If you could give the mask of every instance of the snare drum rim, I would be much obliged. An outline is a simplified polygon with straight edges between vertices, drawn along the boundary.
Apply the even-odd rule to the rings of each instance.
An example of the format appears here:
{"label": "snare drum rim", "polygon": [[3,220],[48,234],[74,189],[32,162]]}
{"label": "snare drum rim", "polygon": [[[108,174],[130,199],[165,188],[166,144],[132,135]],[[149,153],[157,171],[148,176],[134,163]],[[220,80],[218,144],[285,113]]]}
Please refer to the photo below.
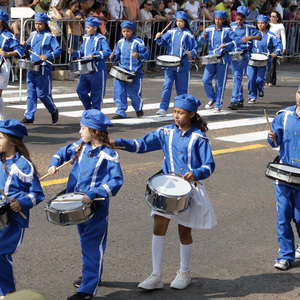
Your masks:
{"label": "snare drum rim", "polygon": [[[177,64],[182,60],[179,56],[175,55],[162,54],[162,55],[157,56],[156,59],[157,60],[160,62],[164,63]],[[176,61],[164,61],[158,58],[162,57],[163,56],[169,57],[169,56],[178,58],[178,60]]]}
{"label": "snare drum rim", "polygon": [[178,176],[170,174],[159,174],[152,176],[149,180],[148,178],[147,184],[151,190],[155,193],[168,198],[185,198],[190,196],[193,192],[193,186],[187,181],[186,181],[190,186],[191,190],[188,193],[184,194],[176,195],[176,196],[168,194],[158,191],[157,190],[153,185],[151,182],[151,180],[157,177],[162,176],[174,176],[172,177],[177,178],[180,180],[185,180]]}
{"label": "snare drum rim", "polygon": [[127,70],[119,66],[112,66],[111,70],[112,69],[113,69],[125,75],[131,76],[135,75],[135,73]]}
{"label": "snare drum rim", "polygon": [[[288,175],[289,174],[293,175],[295,177],[299,177],[300,179],[300,168],[298,167],[293,166],[286,164],[278,163],[270,162],[272,163],[268,163],[267,168],[272,170],[273,171],[284,174]],[[291,170],[291,172],[283,170],[279,168],[274,167],[279,165],[284,166],[290,167],[288,168],[292,168],[299,169],[299,173],[293,173]]]}

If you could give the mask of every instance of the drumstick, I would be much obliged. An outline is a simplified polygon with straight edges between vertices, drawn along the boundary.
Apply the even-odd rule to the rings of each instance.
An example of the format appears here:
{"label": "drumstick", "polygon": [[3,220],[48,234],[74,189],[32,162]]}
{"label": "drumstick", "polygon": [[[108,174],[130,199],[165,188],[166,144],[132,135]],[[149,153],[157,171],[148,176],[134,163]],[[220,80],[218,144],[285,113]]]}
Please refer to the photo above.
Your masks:
{"label": "drumstick", "polygon": [[[113,51],[112,51],[111,55],[114,55],[114,53],[117,43],[114,45]],[[111,61],[111,57],[109,60]],[[114,56],[112,56],[112,57],[113,57]]]}
{"label": "drumstick", "polygon": [[[56,199],[51,202],[65,202],[76,201],[80,201],[83,199],[64,199],[58,200],[60,199]],[[106,199],[107,198],[102,197],[104,198],[95,198],[91,201],[102,201]]]}
{"label": "drumstick", "polygon": [[[128,41],[125,39],[131,51],[134,52],[131,47]],[[139,62],[139,61],[136,57],[137,62]]]}
{"label": "drumstick", "polygon": [[[162,35],[164,31],[168,28],[171,23],[172,25],[172,22],[171,22],[167,24],[165,28],[161,31],[161,33]],[[155,36],[154,42],[157,38]]]}
{"label": "drumstick", "polygon": [[[33,52],[30,50],[28,50],[29,52],[39,57],[39,55],[34,52]],[[48,60],[44,60],[47,62],[52,65],[52,64],[53,63]]]}
{"label": "drumstick", "polygon": [[177,41],[177,42],[182,49],[186,52],[187,55],[188,51],[183,48],[181,44]]}
{"label": "drumstick", "polygon": [[26,42],[25,40],[26,45],[34,35],[34,34],[30,36]]}
{"label": "drumstick", "polygon": [[[60,169],[68,164],[72,162],[72,159],[64,163],[60,166],[56,168],[56,171]],[[39,179],[40,181],[46,178],[52,174],[48,173],[47,174],[43,176]]]}
{"label": "drumstick", "polygon": [[91,57],[87,56],[81,57],[83,58],[87,58],[100,57],[102,55],[95,55]]}
{"label": "drumstick", "polygon": [[[73,36],[71,33],[70,40],[70,48],[72,48],[72,40]],[[71,59],[71,55],[69,52],[69,62]]]}
{"label": "drumstick", "polygon": [[[264,108],[264,112],[269,128],[270,132],[273,133],[269,120],[265,109]],[[274,143],[277,148],[277,144],[275,139]]]}
{"label": "drumstick", "polygon": [[203,32],[205,29],[206,24],[205,19],[205,15],[203,15]]}
{"label": "drumstick", "polygon": [[[12,204],[13,203],[4,192],[0,189],[0,193],[5,197],[8,202]],[[22,211],[19,211],[19,213],[24,219],[28,219],[27,218],[23,213]]]}
{"label": "drumstick", "polygon": [[[168,171],[178,176],[182,177],[184,176],[180,174],[170,170]],[[202,185],[204,184],[198,181],[193,180],[193,182],[197,183],[198,184]]]}
{"label": "drumstick", "polygon": [[292,160],[294,160],[298,162],[300,162],[300,160],[292,158]]}
{"label": "drumstick", "polygon": [[[220,49],[220,45],[217,49],[214,50],[216,50]],[[228,44],[225,44],[226,47],[229,43],[226,43]]]}
{"label": "drumstick", "polygon": [[[269,56],[271,55],[269,53],[262,52],[260,53],[265,54]],[[277,58],[284,58],[282,56],[278,56],[277,54]]]}
{"label": "drumstick", "polygon": [[[3,56],[2,57],[3,59],[6,64],[7,64],[6,58]],[[2,48],[1,50],[3,50]]]}

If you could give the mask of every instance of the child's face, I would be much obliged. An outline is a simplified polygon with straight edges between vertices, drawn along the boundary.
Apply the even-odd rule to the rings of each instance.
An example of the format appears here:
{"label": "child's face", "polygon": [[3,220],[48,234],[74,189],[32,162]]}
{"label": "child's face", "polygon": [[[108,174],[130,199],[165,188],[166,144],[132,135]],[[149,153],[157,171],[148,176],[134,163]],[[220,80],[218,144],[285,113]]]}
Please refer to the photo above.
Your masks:
{"label": "child's face", "polygon": [[176,24],[181,31],[185,26],[185,23],[183,19],[177,19],[176,22]]}
{"label": "child's face", "polygon": [[127,27],[123,27],[125,28],[122,28],[122,34],[125,39],[129,39],[131,38],[133,34],[133,30]]}
{"label": "child's face", "polygon": [[182,108],[174,107],[173,115],[175,123],[178,127],[179,129],[189,127],[191,124],[191,118],[196,114],[193,112],[189,111]]}
{"label": "child's face", "polygon": [[39,21],[35,21],[35,29],[39,32],[43,31],[45,28],[45,23]]}
{"label": "child's face", "polygon": [[86,24],[86,32],[87,34],[92,36],[96,34],[95,33],[97,32],[97,27],[87,26]]}
{"label": "child's face", "polygon": [[11,142],[4,136],[2,132],[0,132],[0,152],[2,153],[6,153],[7,155],[14,151],[15,148]]}
{"label": "child's face", "polygon": [[87,16],[88,17],[94,17],[94,11],[90,11]]}
{"label": "child's face", "polygon": [[257,24],[258,29],[261,31],[265,31],[267,26],[267,23],[263,21],[258,21]]}
{"label": "child's face", "polygon": [[81,136],[81,138],[84,143],[88,143],[91,142],[92,138],[92,137],[89,131],[88,127],[84,126],[85,125],[80,124],[81,127],[79,132]]}
{"label": "child's face", "polygon": [[223,23],[224,23],[225,19],[219,17],[215,17],[215,24],[218,28],[222,27]]}
{"label": "child's face", "polygon": [[237,16],[236,19],[237,24],[240,28],[242,26],[245,20],[246,19],[240,16]]}

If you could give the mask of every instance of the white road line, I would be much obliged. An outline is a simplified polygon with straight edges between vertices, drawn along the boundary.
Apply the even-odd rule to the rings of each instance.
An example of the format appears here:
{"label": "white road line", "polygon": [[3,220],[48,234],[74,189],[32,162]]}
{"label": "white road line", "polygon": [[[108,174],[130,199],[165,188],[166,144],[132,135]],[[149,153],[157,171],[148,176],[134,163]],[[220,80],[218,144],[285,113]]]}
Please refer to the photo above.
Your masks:
{"label": "white road line", "polygon": [[240,134],[229,136],[219,137],[214,139],[225,141],[239,143],[251,142],[261,140],[266,140],[269,131],[261,131],[257,132],[253,132],[244,134]]}

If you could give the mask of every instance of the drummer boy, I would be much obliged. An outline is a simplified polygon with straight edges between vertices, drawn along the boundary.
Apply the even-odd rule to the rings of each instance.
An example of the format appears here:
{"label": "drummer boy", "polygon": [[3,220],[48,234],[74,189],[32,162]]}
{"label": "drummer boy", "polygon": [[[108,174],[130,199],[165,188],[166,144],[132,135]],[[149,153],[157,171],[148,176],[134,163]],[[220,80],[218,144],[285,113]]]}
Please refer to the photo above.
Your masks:
{"label": "drummer boy", "polygon": [[86,19],[86,24],[85,29],[87,34],[83,38],[83,42],[79,51],[69,48],[67,52],[75,58],[90,60],[93,64],[94,72],[86,74],[81,74],[80,77],[77,88],[77,93],[84,106],[85,110],[91,109],[96,109],[101,110],[106,89],[107,71],[104,59],[107,59],[111,53],[111,50],[104,36],[100,32],[100,26],[102,23],[95,17],[90,17]]}
{"label": "drummer boy", "polygon": [[113,95],[114,101],[117,107],[116,114],[111,117],[114,119],[127,118],[126,111],[128,107],[127,98],[128,96],[131,100],[132,105],[136,113],[137,117],[142,117],[144,114],[143,110],[142,91],[143,76],[142,69],[142,64],[149,58],[149,53],[143,41],[134,35],[134,31],[136,27],[135,23],[126,20],[121,25],[123,38],[118,41],[113,52],[110,56],[110,59],[114,61],[119,61],[118,66],[122,68],[126,71],[135,72],[135,77],[132,83],[127,83],[115,78],[114,82]]}

